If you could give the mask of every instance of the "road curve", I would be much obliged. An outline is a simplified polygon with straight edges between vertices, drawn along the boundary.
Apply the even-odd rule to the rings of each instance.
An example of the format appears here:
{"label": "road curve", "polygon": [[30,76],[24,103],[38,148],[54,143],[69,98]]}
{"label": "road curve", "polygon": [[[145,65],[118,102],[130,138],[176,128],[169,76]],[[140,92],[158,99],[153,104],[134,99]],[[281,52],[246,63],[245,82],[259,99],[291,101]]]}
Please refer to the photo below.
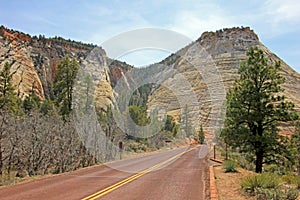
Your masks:
{"label": "road curve", "polygon": [[102,165],[83,169],[51,177],[42,178],[22,183],[7,187],[0,188],[0,199],[9,200],[62,199],[102,199],[106,200],[123,199],[123,200],[142,199],[154,200],[159,199],[165,200],[188,199],[203,200],[208,199],[209,185],[208,163],[206,158],[201,158],[199,151],[200,147],[193,146],[188,148],[181,148],[169,151],[147,155],[142,157],[119,161],[114,162]]}

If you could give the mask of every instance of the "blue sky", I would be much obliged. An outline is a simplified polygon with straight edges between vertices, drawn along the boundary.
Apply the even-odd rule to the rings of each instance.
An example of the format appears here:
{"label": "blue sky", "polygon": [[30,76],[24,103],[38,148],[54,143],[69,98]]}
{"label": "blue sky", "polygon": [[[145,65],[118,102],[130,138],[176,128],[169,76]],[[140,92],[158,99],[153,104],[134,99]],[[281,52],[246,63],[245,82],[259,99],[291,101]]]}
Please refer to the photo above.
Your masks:
{"label": "blue sky", "polygon": [[[195,41],[204,31],[214,31],[226,27],[228,28],[236,26],[250,26],[258,35],[261,41],[271,50],[297,71],[300,72],[300,0],[253,0],[249,1],[239,0],[156,0],[149,1],[145,0],[120,1],[122,0],[104,0],[100,1],[92,0],[81,0],[68,1],[64,0],[40,1],[35,0],[31,1],[15,0],[9,1],[2,1],[0,9],[0,23],[10,28],[16,29],[32,35],[37,35],[42,34],[48,37],[58,36],[100,45],[110,38],[123,32],[139,28],[160,28],[173,30],[185,35]],[[148,50],[142,52],[137,52],[121,58],[129,63],[137,65],[144,65],[158,61],[167,55],[167,52],[160,52]]]}

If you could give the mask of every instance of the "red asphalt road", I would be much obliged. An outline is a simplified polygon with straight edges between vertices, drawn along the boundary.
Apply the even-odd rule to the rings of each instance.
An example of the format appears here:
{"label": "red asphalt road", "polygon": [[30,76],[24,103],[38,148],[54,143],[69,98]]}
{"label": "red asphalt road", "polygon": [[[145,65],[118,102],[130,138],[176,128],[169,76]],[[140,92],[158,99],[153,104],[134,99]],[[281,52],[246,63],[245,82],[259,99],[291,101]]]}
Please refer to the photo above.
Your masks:
{"label": "red asphalt road", "polygon": [[[166,160],[186,150],[186,148],[181,148],[164,152],[147,155],[139,158],[117,161],[107,164],[79,170],[72,172],[50,177],[41,178],[7,187],[0,188],[0,200],[16,200],[69,199],[81,199],[95,193],[129,177]],[[132,200],[136,199],[141,200],[168,200],[166,199],[175,200],[204,200],[209,199],[209,174],[207,158],[201,158],[201,152],[198,151],[202,147],[198,147],[180,156],[176,159],[164,165],[158,169],[150,172],[126,184],[99,198],[106,200]]]}

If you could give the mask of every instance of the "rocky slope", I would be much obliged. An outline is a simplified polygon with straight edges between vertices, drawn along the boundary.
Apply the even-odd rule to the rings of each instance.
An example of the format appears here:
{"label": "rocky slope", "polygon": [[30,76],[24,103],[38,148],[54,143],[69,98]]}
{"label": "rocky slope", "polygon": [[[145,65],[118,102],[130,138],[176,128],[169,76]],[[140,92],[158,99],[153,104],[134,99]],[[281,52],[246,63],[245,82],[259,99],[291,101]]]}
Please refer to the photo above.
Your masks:
{"label": "rocky slope", "polygon": [[[82,44],[84,43],[64,39],[60,37],[46,38],[42,35],[38,36],[32,36],[16,31],[8,29],[1,25],[0,30],[0,69],[3,67],[5,62],[12,63],[12,69],[17,73],[13,76],[13,80],[16,86],[19,97],[22,98],[31,93],[32,91],[42,99],[47,98],[51,98],[53,94],[52,90],[57,68],[57,66],[61,59],[67,55],[78,60],[81,64],[84,62],[96,46],[91,44]],[[123,74],[132,67],[125,63],[109,59],[108,63],[105,51],[99,47],[99,56],[103,58],[103,62],[99,64],[103,67],[99,70],[104,72],[103,80],[97,88],[96,93],[99,98],[99,106],[104,109],[112,102],[113,94],[112,86],[120,78],[120,74]]]}
{"label": "rocky slope", "polygon": [[[204,127],[213,129],[217,128],[222,121],[223,116],[221,111],[223,109],[224,102],[220,100],[225,98],[226,91],[233,85],[234,81],[238,76],[238,69],[241,62],[246,59],[246,51],[252,46],[256,46],[260,47],[273,63],[275,61],[280,61],[282,66],[281,74],[286,78],[286,82],[283,86],[287,99],[293,101],[296,105],[296,109],[300,112],[300,75],[296,72],[283,61],[260,42],[258,36],[249,28],[233,28],[229,29],[225,29],[215,32],[204,32],[199,39],[161,62],[166,65],[177,70],[178,74],[173,77],[166,80],[152,94],[149,99],[148,104],[149,109],[158,105],[163,105],[163,109],[167,110],[167,114],[173,115],[177,119],[184,114],[184,106],[188,106],[189,116],[196,127],[201,123]],[[180,96],[174,94],[171,87],[167,90],[165,86],[170,86],[176,86],[174,91],[181,90],[181,96],[186,96],[193,92],[196,96],[191,103],[191,98],[188,98],[185,105],[179,103]],[[177,78],[179,75],[183,75],[190,86],[188,86]],[[288,126],[284,131],[289,132]],[[188,90],[183,88],[187,86]],[[200,115],[194,114],[199,112]]]}

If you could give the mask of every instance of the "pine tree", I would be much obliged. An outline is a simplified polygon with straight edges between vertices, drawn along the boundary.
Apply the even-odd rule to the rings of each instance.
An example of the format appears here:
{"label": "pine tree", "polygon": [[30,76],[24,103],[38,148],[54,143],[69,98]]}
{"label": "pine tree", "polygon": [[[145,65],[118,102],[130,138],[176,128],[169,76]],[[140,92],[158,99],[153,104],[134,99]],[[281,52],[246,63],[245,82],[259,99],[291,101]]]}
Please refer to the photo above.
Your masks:
{"label": "pine tree", "polygon": [[172,137],[176,137],[178,130],[179,126],[178,125],[175,121],[173,117],[169,115],[168,114],[165,122],[164,130],[166,131],[170,131],[168,132],[172,133]]}
{"label": "pine tree", "polygon": [[6,62],[3,68],[0,72],[0,110],[3,111],[8,111],[14,113],[16,113],[18,110],[18,100],[17,95],[15,92],[15,87],[12,82],[13,75],[17,72],[16,71],[12,72],[11,71],[11,64],[10,64]]}
{"label": "pine tree", "polygon": [[24,110],[28,112],[33,109],[39,109],[41,104],[40,99],[35,93],[32,93],[25,97],[25,99],[23,101],[23,106]]}
{"label": "pine tree", "polygon": [[201,123],[200,128],[198,134],[198,142],[201,144],[203,144],[205,139],[205,134],[204,133],[202,124]]}
{"label": "pine tree", "polygon": [[263,163],[265,158],[271,153],[276,145],[280,146],[280,142],[278,134],[278,123],[284,121],[291,121],[297,119],[298,117],[297,113],[293,111],[294,104],[286,101],[284,96],[280,94],[283,90],[280,86],[286,80],[279,74],[280,66],[280,62],[276,62],[274,66],[268,65],[268,60],[264,55],[263,51],[257,47],[251,47],[247,53],[248,57],[246,61],[241,63],[239,71],[240,78],[235,83],[233,88],[227,93],[227,105],[225,127],[223,131],[228,133],[228,141],[229,145],[239,148],[242,152],[251,152],[255,157],[256,172],[262,172]]}
{"label": "pine tree", "polygon": [[73,87],[76,76],[79,69],[79,65],[77,61],[75,59],[71,59],[67,56],[63,59],[62,59],[58,66],[56,77],[54,83],[54,92],[56,105],[59,107],[61,116],[65,119],[70,115],[72,108],[72,97]]}

